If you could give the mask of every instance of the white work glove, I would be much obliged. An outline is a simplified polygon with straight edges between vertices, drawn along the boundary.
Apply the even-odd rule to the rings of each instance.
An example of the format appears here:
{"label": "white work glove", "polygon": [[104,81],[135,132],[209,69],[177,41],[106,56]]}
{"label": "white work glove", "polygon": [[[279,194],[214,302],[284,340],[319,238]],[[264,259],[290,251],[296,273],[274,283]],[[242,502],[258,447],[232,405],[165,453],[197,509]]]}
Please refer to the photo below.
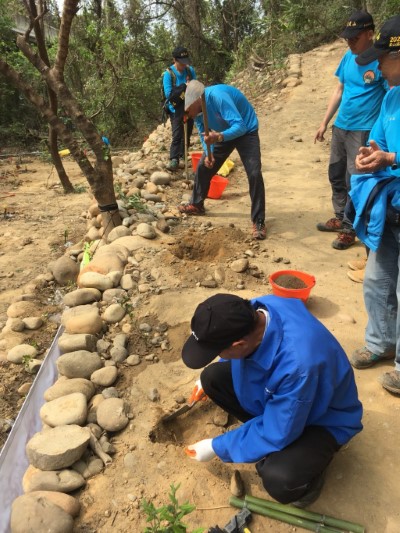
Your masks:
{"label": "white work glove", "polygon": [[207,398],[202,387],[201,381],[199,378],[195,383],[195,385],[190,397],[188,400],[189,405],[198,401],[202,400],[206,400]]}
{"label": "white work glove", "polygon": [[205,462],[209,461],[215,457],[216,455],[212,447],[212,439],[205,439],[196,443],[185,448],[185,452],[190,457],[200,462]]}

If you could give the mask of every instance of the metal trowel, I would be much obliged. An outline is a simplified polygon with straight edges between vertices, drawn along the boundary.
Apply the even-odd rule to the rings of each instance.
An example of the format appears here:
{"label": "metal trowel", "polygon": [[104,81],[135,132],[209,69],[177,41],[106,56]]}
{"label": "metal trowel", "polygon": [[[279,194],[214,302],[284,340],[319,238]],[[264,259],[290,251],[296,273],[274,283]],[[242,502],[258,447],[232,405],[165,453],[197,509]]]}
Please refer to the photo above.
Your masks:
{"label": "metal trowel", "polygon": [[197,390],[195,389],[191,396],[186,404],[179,408],[171,414],[162,417],[161,421],[165,423],[165,422],[169,422],[182,415],[191,409],[194,405],[200,401],[204,401],[209,397],[204,393],[203,389]]}

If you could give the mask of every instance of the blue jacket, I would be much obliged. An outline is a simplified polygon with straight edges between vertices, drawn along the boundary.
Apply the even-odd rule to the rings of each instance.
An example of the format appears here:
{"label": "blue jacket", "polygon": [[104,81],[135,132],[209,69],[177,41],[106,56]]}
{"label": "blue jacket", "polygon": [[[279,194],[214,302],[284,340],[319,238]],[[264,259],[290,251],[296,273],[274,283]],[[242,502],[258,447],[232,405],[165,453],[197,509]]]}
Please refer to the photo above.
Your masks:
{"label": "blue jacket", "polygon": [[[255,112],[252,106],[246,98],[237,88],[227,85],[221,84],[205,88],[205,96],[209,129],[223,133],[224,137],[224,141],[229,141],[254,131],[258,130],[258,120]],[[204,151],[208,150],[207,149],[202,133],[204,133],[204,123],[202,114],[195,118],[196,125],[199,132]]]}
{"label": "blue jacket", "polygon": [[270,319],[262,342],[256,351],[245,359],[231,360],[234,390],[242,407],[255,417],[237,428],[213,439],[212,446],[216,454],[225,462],[256,462],[272,452],[281,450],[298,438],[309,424],[325,427],[335,438],[339,445],[343,445],[362,429],[362,406],[358,398],[353,371],[343,350],[335,338],[316,318],[312,316],[300,300],[268,296],[264,296],[252,301],[254,308],[265,307],[269,313]]}
{"label": "blue jacket", "polygon": [[[356,212],[356,216],[353,225],[358,237],[370,248],[374,251],[378,249],[385,224],[386,208],[389,201],[395,209],[400,209],[400,87],[394,87],[387,94],[383,101],[381,111],[377,120],[371,131],[369,139],[374,140],[383,151],[396,153],[396,162],[399,168],[393,171],[390,167],[370,174],[351,175],[351,189],[350,194]],[[373,202],[371,200],[373,194]]]}

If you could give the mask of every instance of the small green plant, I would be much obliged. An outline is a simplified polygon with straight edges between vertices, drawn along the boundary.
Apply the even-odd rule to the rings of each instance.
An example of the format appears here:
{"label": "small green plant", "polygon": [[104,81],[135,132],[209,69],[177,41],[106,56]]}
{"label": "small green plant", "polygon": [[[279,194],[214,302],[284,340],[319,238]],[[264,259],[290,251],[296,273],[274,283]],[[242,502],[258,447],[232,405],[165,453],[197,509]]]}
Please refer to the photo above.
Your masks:
{"label": "small green plant", "polygon": [[133,310],[134,308],[129,297],[127,295],[117,299],[117,303],[118,303],[124,308],[126,312],[132,320],[133,314]]}
{"label": "small green plant", "polygon": [[[180,483],[176,487],[172,484],[170,487],[171,491],[169,494],[170,503],[161,507],[156,508],[153,503],[143,500],[141,505],[147,516],[147,522],[151,525],[146,527],[143,533],[187,533],[187,526],[182,522],[182,518],[192,512],[195,508],[195,506],[187,502],[180,505],[176,497],[176,493],[180,486]],[[204,528],[198,528],[192,532],[195,533],[200,533],[204,532]]]}
{"label": "small green plant", "polygon": [[30,362],[34,359],[33,356],[26,354],[22,356],[22,363],[26,371],[27,369],[28,371]]}
{"label": "small green plant", "polygon": [[85,185],[81,184],[78,184],[74,186],[74,190],[72,191],[76,194],[80,194],[83,193],[87,191],[87,187]]}
{"label": "small green plant", "polygon": [[131,196],[127,196],[122,190],[121,184],[116,183],[114,187],[117,194],[120,199],[124,202],[127,209],[135,209],[135,211],[142,213],[148,213],[149,211],[148,207],[143,202],[139,195],[135,194]]}

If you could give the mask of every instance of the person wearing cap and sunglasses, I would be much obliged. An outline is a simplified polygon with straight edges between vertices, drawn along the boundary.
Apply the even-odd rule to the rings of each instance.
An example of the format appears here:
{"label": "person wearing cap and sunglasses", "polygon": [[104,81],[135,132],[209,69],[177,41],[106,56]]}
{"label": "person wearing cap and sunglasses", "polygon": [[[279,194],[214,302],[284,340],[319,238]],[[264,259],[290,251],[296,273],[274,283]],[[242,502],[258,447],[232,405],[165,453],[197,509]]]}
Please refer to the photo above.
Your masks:
{"label": "person wearing cap and sunglasses", "polygon": [[179,159],[184,157],[185,149],[185,142],[189,143],[193,128],[193,120],[187,120],[187,137],[186,142],[184,136],[184,100],[182,99],[187,83],[191,80],[196,78],[196,74],[195,69],[191,66],[191,62],[187,48],[179,46],[173,50],[172,55],[174,62],[163,74],[163,91],[166,99],[166,103],[171,122],[172,138],[170,149],[170,160],[167,166],[168,170],[176,171],[179,167]]}
{"label": "person wearing cap and sunglasses", "polygon": [[[231,294],[216,294],[198,305],[191,322],[192,333],[183,346],[182,355],[183,361],[189,368],[202,369],[199,386],[212,401],[243,423],[238,427],[213,438],[206,438],[187,447],[188,456],[199,461],[208,461],[217,456],[224,462],[239,463],[256,463],[256,469],[267,492],[275,499],[282,503],[305,507],[317,499],[323,486],[325,470],[338,450],[362,429],[362,406],[358,398],[353,370],[342,348],[332,335],[306,308],[300,300],[269,296],[262,296],[250,301]],[[211,362],[218,356],[222,358],[217,362]]]}
{"label": "person wearing cap and sunglasses", "polygon": [[[261,170],[261,160],[260,141],[258,131],[258,121],[255,111],[245,96],[235,87],[223,84],[206,87],[199,81],[195,80],[188,83],[185,98],[185,112],[188,118],[195,119],[204,151],[197,168],[191,201],[187,204],[179,206],[180,212],[187,215],[205,215],[204,201],[207,196],[213,175],[217,172],[234,149],[238,151],[247,175],[251,203],[252,235],[254,239],[262,240],[266,238],[265,215],[265,191],[263,178]],[[202,101],[203,92],[210,131],[206,136],[203,116]],[[210,148],[210,158],[206,156]]]}
{"label": "person wearing cap and sunglasses", "polygon": [[380,31],[373,46],[357,57],[357,62],[361,65],[369,64],[373,59],[379,61],[379,68],[391,88],[385,97],[378,119],[370,133],[369,146],[360,148],[356,161],[357,170],[363,174],[352,175],[351,196],[356,214],[354,225],[357,235],[370,249],[364,277],[364,299],[368,316],[368,321],[365,334],[365,346],[352,354],[351,362],[354,367],[360,369],[368,368],[381,361],[395,359],[395,369],[382,375],[380,379],[383,388],[395,394],[400,394],[400,315],[399,311],[400,281],[399,268],[400,260],[400,56],[400,14],[385,22]]}
{"label": "person wearing cap and sunglasses", "polygon": [[355,11],[349,18],[346,27],[341,35],[348,43],[349,49],[343,57],[335,73],[339,81],[329,101],[326,113],[322,122],[317,131],[314,141],[324,141],[324,135],[330,121],[338,110],[332,129],[331,152],[328,173],[332,191],[332,203],[335,216],[327,221],[318,223],[316,228],[320,231],[338,232],[336,238],[332,243],[333,248],[340,250],[345,250],[354,244],[356,235],[351,221],[347,215],[347,206],[349,202],[350,176],[356,173],[355,160],[359,148],[365,145],[372,127],[378,116],[381,104],[388,88],[378,68],[378,62],[372,59],[368,64],[361,66],[356,63],[357,56],[373,45],[374,25],[372,16],[365,11]]}

